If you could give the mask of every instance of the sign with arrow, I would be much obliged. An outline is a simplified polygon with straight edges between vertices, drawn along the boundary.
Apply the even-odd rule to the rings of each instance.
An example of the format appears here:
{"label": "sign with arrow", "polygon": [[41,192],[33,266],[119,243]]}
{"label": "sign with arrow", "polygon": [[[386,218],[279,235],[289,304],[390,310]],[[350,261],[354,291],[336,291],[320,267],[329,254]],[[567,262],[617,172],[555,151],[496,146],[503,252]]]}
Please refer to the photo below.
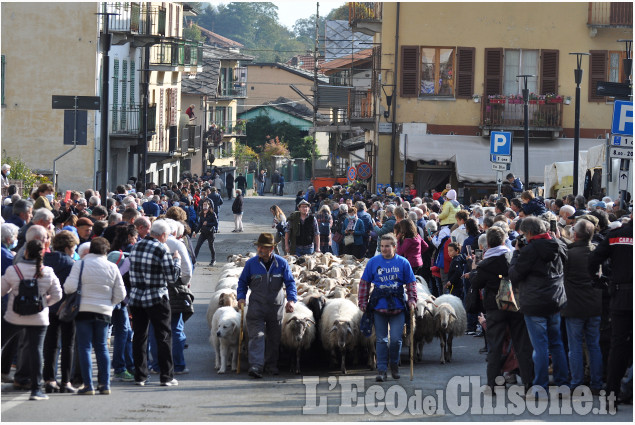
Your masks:
{"label": "sign with arrow", "polygon": [[629,187],[630,175],[629,171],[620,171],[619,176],[619,185],[618,189],[621,191],[627,191]]}

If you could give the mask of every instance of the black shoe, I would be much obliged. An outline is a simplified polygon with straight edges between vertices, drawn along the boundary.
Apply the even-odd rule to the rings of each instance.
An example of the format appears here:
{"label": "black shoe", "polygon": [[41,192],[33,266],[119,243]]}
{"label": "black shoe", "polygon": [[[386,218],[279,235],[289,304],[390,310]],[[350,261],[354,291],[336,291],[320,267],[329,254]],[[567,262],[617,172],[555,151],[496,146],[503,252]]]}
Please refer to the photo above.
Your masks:
{"label": "black shoe", "polygon": [[376,377],[376,382],[385,382],[387,379],[387,372],[385,371],[381,372],[379,372],[379,373]]}
{"label": "black shoe", "polygon": [[211,267],[212,267],[216,265],[216,261],[214,260],[212,260],[209,265]]}
{"label": "black shoe", "polygon": [[279,369],[276,367],[266,367],[265,369],[267,373],[269,373],[275,376],[279,375]]}
{"label": "black shoe", "polygon": [[262,371],[259,368],[255,367],[251,367],[249,370],[248,374],[253,377],[257,379],[263,377]]}
{"label": "black shoe", "polygon": [[391,371],[391,375],[393,379],[400,379],[399,369],[398,365],[394,364],[391,364],[390,367]]}

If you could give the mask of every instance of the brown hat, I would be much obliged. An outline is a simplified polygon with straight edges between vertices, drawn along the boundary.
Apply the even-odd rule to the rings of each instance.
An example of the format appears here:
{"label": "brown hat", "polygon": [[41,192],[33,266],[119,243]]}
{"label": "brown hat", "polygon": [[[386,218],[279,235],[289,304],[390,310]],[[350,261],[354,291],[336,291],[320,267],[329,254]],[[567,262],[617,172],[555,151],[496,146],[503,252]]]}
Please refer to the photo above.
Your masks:
{"label": "brown hat", "polygon": [[254,245],[268,247],[272,247],[275,245],[274,240],[274,236],[270,233],[261,233],[258,239],[255,243]]}
{"label": "brown hat", "polygon": [[88,218],[84,217],[80,218],[79,218],[75,226],[77,228],[81,226],[93,226],[93,222]]}

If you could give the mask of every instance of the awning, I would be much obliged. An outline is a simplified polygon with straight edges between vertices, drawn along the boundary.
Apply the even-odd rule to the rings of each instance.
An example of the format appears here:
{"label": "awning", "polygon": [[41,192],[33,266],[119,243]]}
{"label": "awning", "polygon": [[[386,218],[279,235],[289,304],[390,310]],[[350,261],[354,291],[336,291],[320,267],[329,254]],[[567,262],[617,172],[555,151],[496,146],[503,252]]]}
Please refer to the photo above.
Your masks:
{"label": "awning", "polygon": [[[492,170],[489,156],[490,150],[490,140],[477,136],[433,135],[421,134],[408,134],[407,159],[413,161],[449,161],[454,162],[458,180],[462,182],[471,182],[494,183],[496,178],[496,172]],[[529,141],[529,179],[531,184],[543,184],[545,167],[555,162],[573,161],[573,138],[561,138],[550,141]],[[513,141],[512,160],[510,171],[522,180],[524,173],[524,146],[523,141]],[[580,151],[585,151],[601,142],[596,139],[580,139]],[[400,160],[404,160],[404,146],[405,134],[400,134],[399,151]],[[584,171],[581,163],[582,179],[584,179]]]}

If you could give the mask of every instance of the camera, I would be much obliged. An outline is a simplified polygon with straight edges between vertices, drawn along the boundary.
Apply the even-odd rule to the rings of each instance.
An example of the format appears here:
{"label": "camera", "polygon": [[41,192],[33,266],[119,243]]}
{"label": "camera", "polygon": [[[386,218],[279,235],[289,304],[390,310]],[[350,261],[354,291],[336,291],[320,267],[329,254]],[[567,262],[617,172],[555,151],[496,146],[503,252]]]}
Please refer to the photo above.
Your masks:
{"label": "camera", "polygon": [[512,246],[520,248],[523,248],[526,244],[527,246],[527,242],[524,235],[522,235],[518,237],[513,241],[512,242]]}

